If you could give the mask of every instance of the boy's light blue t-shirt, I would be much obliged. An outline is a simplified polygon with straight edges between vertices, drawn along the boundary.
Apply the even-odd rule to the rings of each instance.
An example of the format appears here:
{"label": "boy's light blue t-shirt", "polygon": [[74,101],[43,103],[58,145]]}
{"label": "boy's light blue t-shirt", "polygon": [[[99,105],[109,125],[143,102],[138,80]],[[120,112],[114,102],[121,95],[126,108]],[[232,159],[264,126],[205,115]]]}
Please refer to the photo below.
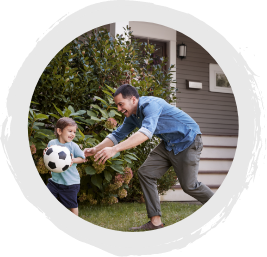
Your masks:
{"label": "boy's light blue t-shirt", "polygon": [[[80,177],[77,168],[76,169],[77,164],[73,162],[73,164],[70,168],[65,171],[61,173],[59,173],[51,172],[52,176],[51,180],[56,183],[58,184],[67,185],[80,184]],[[48,148],[49,147],[53,145],[59,145],[67,147],[73,155],[73,158],[81,157],[81,158],[85,159],[84,153],[83,152],[77,144],[73,142],[66,143],[64,144],[60,143],[58,139],[53,139],[55,140],[51,140],[48,144]]]}

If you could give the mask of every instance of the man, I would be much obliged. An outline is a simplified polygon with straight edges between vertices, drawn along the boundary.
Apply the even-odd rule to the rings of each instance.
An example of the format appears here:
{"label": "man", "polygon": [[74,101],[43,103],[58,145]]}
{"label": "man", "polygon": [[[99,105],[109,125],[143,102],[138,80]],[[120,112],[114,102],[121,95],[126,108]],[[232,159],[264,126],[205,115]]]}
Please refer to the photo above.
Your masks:
{"label": "man", "polygon": [[[118,88],[114,94],[114,99],[119,111],[126,116],[122,125],[110,134],[99,144],[93,148],[88,148],[84,150],[85,156],[95,155],[95,161],[99,160],[99,163],[105,163],[106,160],[112,157],[118,152],[135,147],[155,135],[162,139],[161,143],[153,150],[138,171],[138,175],[142,190],[144,195],[149,222],[139,227],[134,227],[130,230],[149,230],[162,228],[160,204],[157,188],[157,181],[172,165],[177,175],[180,185],[185,192],[204,204],[212,197],[213,193],[208,187],[197,180],[198,169],[201,151],[203,147],[200,129],[196,122],[188,115],[179,109],[169,104],[163,99],[155,97],[139,97],[137,90],[129,84],[124,84]],[[140,128],[138,131],[126,140],[120,143],[129,133],[133,131],[136,127]]]}

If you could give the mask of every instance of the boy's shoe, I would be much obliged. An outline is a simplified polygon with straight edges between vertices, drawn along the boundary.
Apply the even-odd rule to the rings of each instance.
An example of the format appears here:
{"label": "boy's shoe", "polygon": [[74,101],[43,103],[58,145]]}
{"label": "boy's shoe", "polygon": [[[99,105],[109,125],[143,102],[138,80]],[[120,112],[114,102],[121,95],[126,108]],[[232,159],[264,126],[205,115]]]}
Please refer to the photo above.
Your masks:
{"label": "boy's shoe", "polygon": [[145,230],[153,230],[163,228],[165,224],[163,222],[162,224],[158,226],[154,226],[152,222],[150,220],[149,222],[139,227],[133,227],[128,230],[134,231]]}

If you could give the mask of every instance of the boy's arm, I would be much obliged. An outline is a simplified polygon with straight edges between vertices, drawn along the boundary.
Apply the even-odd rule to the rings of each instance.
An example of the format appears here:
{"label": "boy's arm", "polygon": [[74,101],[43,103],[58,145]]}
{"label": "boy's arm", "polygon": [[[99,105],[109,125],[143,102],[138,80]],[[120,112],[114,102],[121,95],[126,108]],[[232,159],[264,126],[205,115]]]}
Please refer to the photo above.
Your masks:
{"label": "boy's arm", "polygon": [[84,163],[84,159],[81,157],[77,157],[72,159],[73,163],[79,164],[80,163]]}

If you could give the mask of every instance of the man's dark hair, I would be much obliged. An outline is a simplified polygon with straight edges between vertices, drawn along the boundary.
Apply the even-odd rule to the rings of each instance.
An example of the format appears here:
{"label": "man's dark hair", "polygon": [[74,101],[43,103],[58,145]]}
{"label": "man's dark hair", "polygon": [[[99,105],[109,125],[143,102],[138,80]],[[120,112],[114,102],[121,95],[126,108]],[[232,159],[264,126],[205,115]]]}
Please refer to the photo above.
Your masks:
{"label": "man's dark hair", "polygon": [[138,92],[135,87],[134,87],[129,84],[124,84],[122,85],[118,88],[114,94],[114,98],[115,97],[121,93],[123,98],[125,99],[128,98],[132,98],[130,97],[134,96],[138,99],[139,99],[139,95]]}

